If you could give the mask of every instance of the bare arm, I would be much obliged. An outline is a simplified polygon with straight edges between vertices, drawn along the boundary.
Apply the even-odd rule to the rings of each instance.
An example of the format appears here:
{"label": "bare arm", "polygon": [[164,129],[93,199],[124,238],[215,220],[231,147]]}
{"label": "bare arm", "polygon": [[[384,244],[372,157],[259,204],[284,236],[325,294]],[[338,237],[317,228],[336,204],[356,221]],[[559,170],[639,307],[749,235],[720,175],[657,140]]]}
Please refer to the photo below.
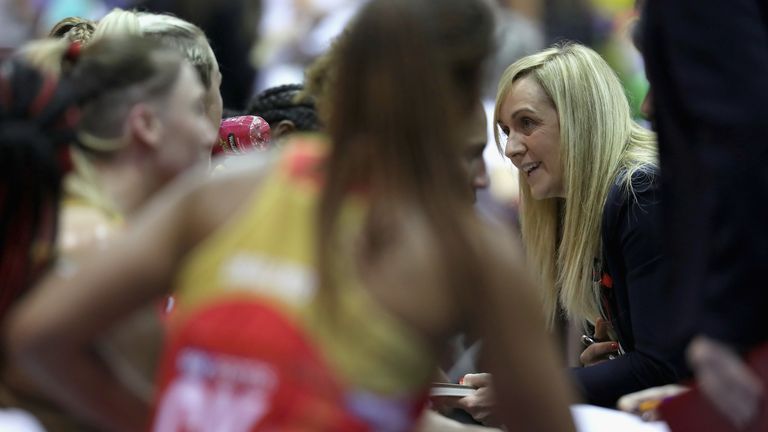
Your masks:
{"label": "bare arm", "polygon": [[[112,241],[107,251],[93,251],[74,275],[68,278],[48,277],[15,311],[9,322],[8,341],[11,355],[49,396],[100,430],[115,431],[135,431],[145,429],[149,411],[148,405],[123,387],[99,358],[92,353],[91,348],[98,337],[130,312],[157,299],[170,288],[178,264],[187,250],[208,233],[208,227],[216,226],[242,202],[242,191],[253,191],[254,178],[245,178],[234,185],[199,185],[199,181],[181,181],[158,195],[138,218],[133,226]],[[227,194],[219,193],[226,188]]]}
{"label": "bare arm", "polygon": [[173,268],[182,251],[182,225],[174,222],[187,205],[185,194],[169,190],[166,203],[155,201],[134,228],[114,239],[108,251],[91,251],[81,268],[68,279],[51,275],[24,301],[18,306],[9,323],[9,343],[12,356],[46,393],[67,408],[100,429],[112,431],[142,430],[149,413],[148,406],[121,386],[102,361],[90,351],[93,341],[107,328],[121,317],[159,296],[169,286]]}
{"label": "bare arm", "polygon": [[[159,318],[157,304],[151,304],[142,309],[132,312],[130,316],[112,329],[101,340],[97,350],[122,382],[138,396],[148,403],[152,400],[155,369],[161,350],[163,331]],[[97,207],[86,204],[72,203],[64,203],[60,216],[58,265],[51,277],[58,276],[65,278],[77,271],[80,266],[87,262],[89,252],[96,250],[104,251],[114,239],[113,237],[121,231],[122,225]]]}
{"label": "bare arm", "polygon": [[575,399],[544,323],[541,303],[523,265],[523,256],[509,233],[497,227],[485,236],[491,250],[486,261],[486,287],[475,291],[475,302],[465,302],[472,325],[483,338],[483,360],[493,374],[494,385],[498,402],[498,416],[510,430],[543,431],[575,431],[568,407]]}
{"label": "bare arm", "polygon": [[442,256],[435,252],[435,243],[426,221],[418,216],[405,212],[403,234],[396,248],[371,267],[364,268],[361,273],[368,289],[381,304],[428,339],[435,342],[434,351],[439,353],[448,338],[469,323],[472,333],[482,337],[485,362],[493,373],[499,401],[497,413],[509,430],[562,432],[574,430],[568,405],[575,400],[562,366],[558,362],[553,343],[545,327],[541,303],[526,276],[522,254],[508,231],[496,226],[493,230],[483,226],[479,241],[483,260],[477,271],[486,275],[485,285],[466,286],[466,291],[446,290],[449,285]]}
{"label": "bare arm", "polygon": [[423,415],[416,429],[417,432],[454,432],[500,432],[500,429],[463,424],[448,418],[430,410],[426,410]]}

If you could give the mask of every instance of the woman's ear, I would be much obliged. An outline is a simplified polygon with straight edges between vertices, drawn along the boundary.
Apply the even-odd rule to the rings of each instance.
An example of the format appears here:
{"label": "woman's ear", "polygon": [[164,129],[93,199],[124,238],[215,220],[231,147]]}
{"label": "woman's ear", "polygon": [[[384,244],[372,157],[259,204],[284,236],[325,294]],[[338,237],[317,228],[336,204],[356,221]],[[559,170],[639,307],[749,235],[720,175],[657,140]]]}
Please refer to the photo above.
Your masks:
{"label": "woman's ear", "polygon": [[138,145],[144,149],[156,149],[160,144],[163,125],[155,111],[146,104],[140,103],[133,106],[128,113],[126,120],[126,131],[130,140],[131,144]]}
{"label": "woman's ear", "polygon": [[271,137],[274,141],[281,138],[298,130],[297,129],[295,123],[290,120],[281,120],[276,126],[276,127],[271,130]]}

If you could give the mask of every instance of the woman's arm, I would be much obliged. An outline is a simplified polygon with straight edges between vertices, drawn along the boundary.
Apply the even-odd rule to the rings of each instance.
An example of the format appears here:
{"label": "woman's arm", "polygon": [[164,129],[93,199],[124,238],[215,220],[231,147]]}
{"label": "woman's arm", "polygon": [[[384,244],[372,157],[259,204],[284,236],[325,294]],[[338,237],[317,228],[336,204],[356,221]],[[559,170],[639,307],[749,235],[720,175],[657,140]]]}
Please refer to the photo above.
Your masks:
{"label": "woman's arm", "polygon": [[520,248],[510,233],[502,227],[489,228],[479,223],[473,233],[480,255],[478,265],[470,270],[473,275],[484,275],[459,291],[447,278],[446,263],[436,249],[436,244],[426,220],[405,211],[406,218],[397,247],[377,258],[372,265],[363,265],[360,273],[367,288],[379,304],[391,311],[417,332],[434,342],[435,353],[439,353],[450,336],[463,329],[483,339],[481,355],[495,376],[494,384],[498,394],[498,417],[510,430],[567,432],[574,430],[568,406],[575,400],[563,369],[558,363],[553,344],[546,330],[541,304],[522,264],[523,258]]}
{"label": "woman's arm", "polygon": [[551,336],[546,330],[541,303],[523,265],[524,258],[512,235],[500,227],[496,227],[484,237],[491,248],[486,261],[487,286],[470,294],[477,302],[469,302],[467,311],[473,326],[484,340],[482,356],[483,364],[488,366],[493,375],[493,386],[497,405],[496,416],[510,430],[543,431],[575,431],[568,406],[575,401],[572,389],[558,360]]}
{"label": "woman's arm", "polygon": [[65,278],[55,274],[47,278],[15,310],[9,323],[8,342],[12,357],[48,395],[99,429],[114,431],[140,430],[145,428],[148,415],[148,406],[122,387],[99,357],[90,350],[95,339],[121,317],[156,298],[169,288],[175,265],[183,252],[185,225],[179,222],[189,210],[190,194],[185,186],[177,186],[160,195],[149,207],[133,228],[117,236],[106,251],[96,250],[91,252],[74,275]]}
{"label": "woman's arm", "polygon": [[[162,347],[163,330],[156,304],[152,304],[136,311],[112,329],[100,341],[96,350],[102,356],[124,385],[131,389],[136,395],[148,403],[152,400],[155,369]],[[64,278],[76,271],[88,257],[89,252],[95,250],[106,250],[115,235],[122,231],[123,223],[96,206],[64,199],[60,214],[57,267],[50,277],[58,276]]]}
{"label": "woman's arm", "polygon": [[422,416],[418,425],[415,430],[418,432],[500,432],[500,430],[495,428],[490,428],[479,426],[464,424],[458,422],[441,415],[431,410],[426,410]]}
{"label": "woman's arm", "polygon": [[271,158],[262,157],[258,159],[247,158],[248,168],[208,181],[198,173],[192,173],[179,180],[154,197],[132,225],[110,243],[108,250],[93,251],[75,274],[67,278],[49,277],[18,305],[8,323],[6,339],[12,359],[29,374],[44,391],[61,404],[102,431],[136,431],[146,428],[149,410],[147,404],[125,389],[91,348],[110,327],[133,311],[156,300],[170,289],[178,266],[185,253],[213,231],[231,218],[258,186],[271,163]]}

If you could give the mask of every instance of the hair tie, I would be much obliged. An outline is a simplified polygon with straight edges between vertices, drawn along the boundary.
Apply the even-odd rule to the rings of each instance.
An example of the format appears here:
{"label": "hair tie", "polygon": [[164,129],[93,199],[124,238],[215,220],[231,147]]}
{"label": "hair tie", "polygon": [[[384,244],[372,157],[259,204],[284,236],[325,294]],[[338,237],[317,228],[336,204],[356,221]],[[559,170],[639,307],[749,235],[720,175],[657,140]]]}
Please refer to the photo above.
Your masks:
{"label": "hair tie", "polygon": [[65,54],[65,59],[73,63],[77,62],[81,54],[82,48],[82,43],[79,41],[73,41],[69,46]]}

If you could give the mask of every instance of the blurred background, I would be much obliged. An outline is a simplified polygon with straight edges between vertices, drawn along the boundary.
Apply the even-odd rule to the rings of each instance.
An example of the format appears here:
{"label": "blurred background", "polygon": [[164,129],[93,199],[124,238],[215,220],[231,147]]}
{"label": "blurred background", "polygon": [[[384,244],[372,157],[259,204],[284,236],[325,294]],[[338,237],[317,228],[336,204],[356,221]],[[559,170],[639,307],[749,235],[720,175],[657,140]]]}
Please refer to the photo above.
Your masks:
{"label": "blurred background", "polygon": [[[97,20],[114,7],[129,8],[174,14],[203,27],[220,63],[223,76],[222,93],[225,108],[242,109],[253,94],[263,89],[283,84],[302,82],[305,67],[324,52],[365,0],[32,0],[0,0],[0,57],[8,55],[27,40],[44,36],[56,22],[65,17],[78,16]],[[516,59],[563,40],[574,40],[592,47],[602,54],[620,76],[635,112],[639,116],[639,105],[647,89],[641,58],[632,45],[630,34],[635,13],[633,0],[486,0],[493,6],[497,19],[497,53],[488,69],[485,97],[489,121],[489,143],[484,154],[491,179],[490,195],[497,201],[512,206],[516,205],[517,177],[511,163],[500,155],[493,139],[492,115],[496,84],[503,70]]]}

